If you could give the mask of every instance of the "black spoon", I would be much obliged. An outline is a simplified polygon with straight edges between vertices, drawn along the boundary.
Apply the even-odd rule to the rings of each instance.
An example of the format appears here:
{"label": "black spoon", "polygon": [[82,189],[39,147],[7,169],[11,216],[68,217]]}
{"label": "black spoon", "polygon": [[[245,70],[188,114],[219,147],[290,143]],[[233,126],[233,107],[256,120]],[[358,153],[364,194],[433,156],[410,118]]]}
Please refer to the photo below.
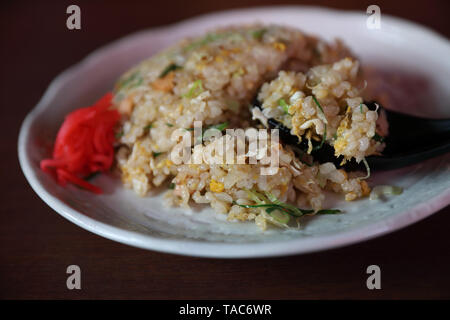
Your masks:
{"label": "black spoon", "polygon": [[[386,146],[381,156],[370,156],[366,158],[368,164],[372,171],[383,170],[390,170],[399,168],[414,164],[430,158],[450,152],[450,119],[431,119],[416,117],[387,110],[378,104],[380,106],[378,112],[384,112],[389,125],[389,134],[384,140]],[[314,159],[320,163],[328,162],[332,162],[338,167],[343,168],[349,171],[360,170],[365,170],[365,166],[362,162],[358,164],[355,160],[347,161],[345,165],[341,166],[343,156],[336,158],[334,155],[334,148],[325,142],[319,149],[320,142],[312,141],[313,147],[311,154]],[[274,119],[268,119],[268,126],[273,129],[275,128],[279,129],[280,139],[285,143],[296,147],[297,151],[301,153],[305,153],[309,146],[305,138],[300,144],[298,138],[290,133],[290,129]],[[364,102],[370,110],[376,110],[376,101]],[[261,104],[256,98],[253,106],[262,109]]]}

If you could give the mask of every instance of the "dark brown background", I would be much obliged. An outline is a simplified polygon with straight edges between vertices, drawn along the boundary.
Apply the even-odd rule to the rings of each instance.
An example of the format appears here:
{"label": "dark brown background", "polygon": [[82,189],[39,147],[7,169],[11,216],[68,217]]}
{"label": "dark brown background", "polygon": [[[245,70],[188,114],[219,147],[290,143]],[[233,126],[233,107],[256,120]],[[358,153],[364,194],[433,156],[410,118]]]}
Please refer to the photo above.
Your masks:
{"label": "dark brown background", "polygon": [[[450,208],[448,207],[423,221],[398,232],[373,240],[341,249],[299,256],[269,259],[241,260],[220,260],[193,258],[145,251],[110,241],[81,229],[52,211],[30,188],[19,168],[16,149],[19,127],[24,117],[38,101],[49,83],[56,75],[98,47],[136,30],[176,22],[182,19],[210,11],[238,7],[281,3],[277,1],[212,1],[128,1],[58,1],[2,2],[0,18],[1,28],[1,131],[0,140],[2,147],[1,173],[0,254],[0,298],[88,298],[195,299],[264,298],[268,299],[303,298],[315,299],[370,298],[450,298],[450,263],[449,246]],[[383,12],[399,16],[425,24],[449,38],[449,1],[377,1]],[[70,31],[65,28],[66,8],[70,4],[79,4],[82,12],[82,31]],[[367,291],[365,268],[371,264],[379,264],[382,270],[382,290]],[[82,268],[82,291],[70,291],[66,289],[66,266],[76,264]],[[330,6],[343,9],[364,10],[372,1],[317,1],[311,4]],[[290,1],[283,3],[300,4],[308,1]]]}

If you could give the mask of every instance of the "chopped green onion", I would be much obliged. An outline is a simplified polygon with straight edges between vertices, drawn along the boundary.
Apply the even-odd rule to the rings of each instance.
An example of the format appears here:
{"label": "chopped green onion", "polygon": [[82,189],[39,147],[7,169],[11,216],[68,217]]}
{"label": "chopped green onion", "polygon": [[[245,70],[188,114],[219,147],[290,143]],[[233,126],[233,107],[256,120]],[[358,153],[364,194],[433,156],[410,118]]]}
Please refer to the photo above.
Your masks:
{"label": "chopped green onion", "polygon": [[284,203],[279,200],[272,194],[268,192],[264,192],[269,200],[273,203],[281,206],[291,214],[291,215],[299,217],[307,213],[311,213],[315,211],[311,209],[300,209],[290,204],[286,203]]}
{"label": "chopped green onion", "polygon": [[382,142],[380,143],[384,142],[385,138],[380,135],[376,133],[375,134],[372,138],[373,139],[378,142]]}
{"label": "chopped green onion", "polygon": [[123,80],[119,82],[116,86],[115,91],[117,92],[125,88],[130,88],[138,86],[142,84],[143,80],[141,76],[139,71],[133,72],[130,76]]}
{"label": "chopped green onion", "polygon": [[342,212],[341,210],[337,209],[324,209],[317,211],[316,215],[317,214],[337,214]]}
{"label": "chopped green onion", "polygon": [[158,157],[159,156],[165,152],[154,152],[152,153],[154,158]]}
{"label": "chopped green onion", "polygon": [[264,195],[254,190],[243,189],[247,192],[248,197],[253,201],[258,204],[263,204],[266,202],[270,202]]}
{"label": "chopped green onion", "polygon": [[[239,204],[235,201],[232,203],[235,204],[241,207],[248,208],[258,208],[262,207],[269,208],[286,209],[281,205],[272,203],[266,203],[254,205],[243,205]],[[311,212],[313,212],[312,210]],[[308,211],[307,213],[309,213]]]}
{"label": "chopped green onion", "polygon": [[314,95],[313,94],[312,98],[322,113],[323,114],[325,115],[324,111],[322,107]]}
{"label": "chopped green onion", "polygon": [[117,139],[121,138],[124,134],[124,132],[122,131],[115,133],[115,138]]}
{"label": "chopped green onion", "polygon": [[165,124],[169,127],[173,127],[173,124],[169,123],[167,123]]}
{"label": "chopped green onion", "polygon": [[[223,122],[225,123],[221,123],[214,125],[207,126],[206,128],[202,130],[202,132],[201,136],[198,137],[198,141],[197,142],[201,143],[202,140],[209,137],[205,137],[205,132],[209,129],[215,129],[221,131],[221,132],[227,128],[229,124],[228,122]],[[189,128],[192,129],[192,130],[188,130],[190,131],[194,130],[193,128]]]}
{"label": "chopped green onion", "polygon": [[[234,201],[233,204],[246,208],[267,208],[266,212],[270,214],[276,210],[280,211],[279,217],[283,213],[292,216],[296,217],[300,217],[306,214],[310,214],[314,213],[314,209],[302,209],[298,208],[293,205],[286,203],[282,202],[275,196],[267,191],[264,195],[254,190],[246,190],[248,195],[250,199],[258,204],[255,205],[241,205]],[[324,209],[316,212],[316,214],[334,214],[342,212],[337,209]]]}
{"label": "chopped green onion", "polygon": [[[280,210],[283,212],[295,217],[300,217],[306,214],[310,214],[314,213],[314,209],[301,209],[289,204],[281,202],[277,199],[278,203],[265,203],[254,205],[243,205],[239,204],[235,201],[233,201],[233,204],[237,205],[244,208],[269,208],[265,211],[269,213],[275,210]],[[335,209],[324,209],[316,212],[315,214],[334,214],[341,213],[341,210]]]}
{"label": "chopped green onion", "polygon": [[153,126],[153,124],[152,123],[148,124],[148,125],[144,127],[144,130],[148,130],[152,128]]}
{"label": "chopped green onion", "polygon": [[182,68],[182,67],[177,65],[173,63],[169,65],[160,73],[159,78],[163,78],[169,73],[178,69]]}
{"label": "chopped green onion", "polygon": [[171,183],[168,188],[172,190],[175,188],[175,183]]}
{"label": "chopped green onion", "polygon": [[[202,92],[203,92],[202,80],[199,79],[199,80],[194,81],[189,90],[186,94],[183,95],[183,97],[190,98],[192,98],[198,95]],[[200,92],[195,92],[198,91]]]}
{"label": "chopped green onion", "polygon": [[220,131],[222,131],[228,127],[229,123],[228,122],[225,122],[221,123],[207,127],[207,129],[216,129]]}
{"label": "chopped green onion", "polygon": [[289,111],[289,106],[284,99],[280,99],[278,102],[279,104],[283,109],[286,114],[289,114],[288,109]]}
{"label": "chopped green onion", "polygon": [[196,48],[200,47],[215,41],[230,35],[232,33],[217,34],[209,33],[211,34],[207,34],[203,39],[196,41],[195,41],[188,45],[184,48],[184,51],[189,51]]}
{"label": "chopped green onion", "polygon": [[265,28],[261,28],[263,29],[259,29],[252,32],[252,36],[254,39],[261,40],[263,36],[267,31],[267,29]]}
{"label": "chopped green onion", "polygon": [[337,140],[337,132],[333,135],[333,139],[336,140]]}
{"label": "chopped green onion", "polygon": [[269,192],[265,192],[263,194],[254,190],[250,190],[244,189],[246,191],[249,198],[257,204],[255,205],[243,205],[239,204],[235,201],[232,202],[240,207],[249,208],[266,208],[265,211],[276,222],[285,225],[289,222],[290,216],[298,218],[302,216],[308,214],[336,214],[342,212],[337,209],[326,209],[320,210],[315,213],[313,209],[300,209],[290,204],[282,202],[275,196]]}
{"label": "chopped green onion", "polygon": [[360,103],[360,112],[363,113],[363,105],[364,104]]}

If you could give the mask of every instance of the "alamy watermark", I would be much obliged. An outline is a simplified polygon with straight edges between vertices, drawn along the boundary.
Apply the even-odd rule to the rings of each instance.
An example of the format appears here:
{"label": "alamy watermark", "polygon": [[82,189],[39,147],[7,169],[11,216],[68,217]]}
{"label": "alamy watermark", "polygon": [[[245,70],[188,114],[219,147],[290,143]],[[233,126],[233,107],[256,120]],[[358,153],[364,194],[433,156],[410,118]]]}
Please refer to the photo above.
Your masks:
{"label": "alamy watermark", "polygon": [[366,14],[370,16],[366,19],[366,25],[369,30],[377,30],[381,29],[381,10],[379,6],[377,5],[369,5],[366,10]]}
{"label": "alamy watermark", "polygon": [[381,289],[381,270],[379,266],[377,265],[371,265],[367,267],[366,272],[366,273],[370,275],[367,279],[366,281],[366,285],[369,290],[380,289]]}
{"label": "alamy watermark", "polygon": [[67,7],[66,12],[68,14],[70,14],[67,19],[66,22],[66,27],[70,30],[80,30],[81,28],[81,10],[79,6],[75,5],[71,5]]}
{"label": "alamy watermark", "polygon": [[66,285],[69,290],[71,290],[75,289],[80,290],[81,288],[81,270],[79,266],[77,265],[71,265],[67,267],[66,272],[66,273],[71,275],[66,279]]}

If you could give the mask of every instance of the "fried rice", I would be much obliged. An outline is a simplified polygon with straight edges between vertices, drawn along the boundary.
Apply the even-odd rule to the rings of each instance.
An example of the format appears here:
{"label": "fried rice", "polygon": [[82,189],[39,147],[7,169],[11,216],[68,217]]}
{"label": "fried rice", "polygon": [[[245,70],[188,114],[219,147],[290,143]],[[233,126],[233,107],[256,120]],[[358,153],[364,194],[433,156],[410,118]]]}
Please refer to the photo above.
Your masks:
{"label": "fried rice", "polygon": [[[134,67],[120,78],[115,87],[114,104],[123,116],[117,162],[124,185],[133,190],[140,196],[147,196],[150,190],[160,187],[168,189],[164,197],[168,205],[188,207],[193,203],[208,204],[217,212],[227,214],[229,220],[254,221],[263,229],[270,225],[287,226],[290,221],[277,219],[266,207],[267,203],[288,203],[317,212],[323,208],[327,191],[342,194],[347,202],[369,195],[370,189],[362,174],[348,173],[331,163],[305,163],[299,160],[291,146],[269,139],[266,158],[275,150],[279,156],[279,168],[270,175],[261,175],[261,169],[268,167],[267,162],[250,163],[252,155],[246,154],[244,163],[175,163],[171,156],[180,139],[173,139],[174,131],[183,130],[194,137],[194,121],[200,121],[205,128],[226,123],[227,128],[260,129],[269,117],[284,123],[298,139],[322,140],[333,146],[336,156],[343,156],[345,161],[353,158],[359,162],[369,155],[382,152],[383,144],[372,139],[376,131],[377,112],[368,109],[361,96],[364,85],[359,71],[359,63],[349,50],[339,41],[329,43],[291,28],[273,25],[267,26],[250,25],[220,29],[200,37],[184,40]],[[192,148],[214,148],[237,155],[235,146],[223,149],[224,141],[234,137],[228,134],[203,141]],[[251,104],[256,95],[262,103],[262,110],[251,109]],[[249,143],[245,138],[242,142],[247,149]]]}

